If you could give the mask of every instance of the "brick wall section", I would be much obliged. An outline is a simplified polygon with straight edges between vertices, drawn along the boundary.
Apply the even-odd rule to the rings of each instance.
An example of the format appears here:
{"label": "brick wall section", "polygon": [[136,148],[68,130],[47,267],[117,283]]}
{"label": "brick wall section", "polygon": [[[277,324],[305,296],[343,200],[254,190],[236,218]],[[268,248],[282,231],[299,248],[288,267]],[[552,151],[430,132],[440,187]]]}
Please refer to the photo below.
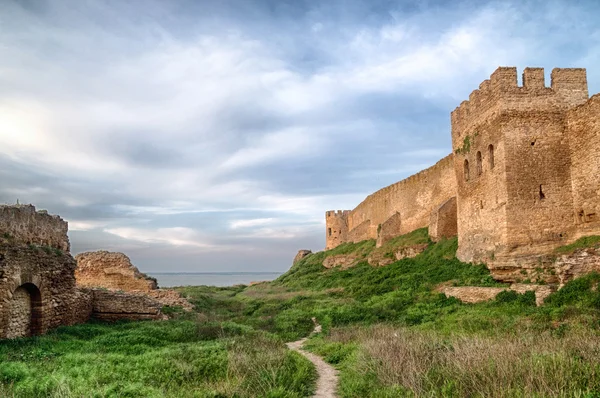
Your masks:
{"label": "brick wall section", "polygon": [[32,312],[32,299],[31,295],[25,287],[18,287],[13,293],[10,301],[8,304],[8,310],[9,316],[5,334],[7,338],[12,338],[32,335],[31,334]]}
{"label": "brick wall section", "polygon": [[381,247],[381,246],[395,237],[402,234],[402,219],[401,214],[398,212],[394,214],[379,226],[378,227],[376,247]]}
{"label": "brick wall section", "polygon": [[49,215],[46,211],[36,211],[35,207],[31,205],[18,205],[12,206],[4,205],[0,205],[0,238],[7,240],[12,244],[32,244],[51,247],[67,252],[71,249],[67,233],[68,229],[68,224],[58,216]]}
{"label": "brick wall section", "polygon": [[120,291],[142,293],[168,306],[180,306],[187,310],[191,310],[193,306],[176,291],[165,289],[158,289],[157,280],[139,271],[125,254],[118,252],[99,251],[78,254],[76,257],[77,263],[75,274],[78,288],[101,288]]}
{"label": "brick wall section", "polygon": [[21,328],[19,333],[32,334],[41,334],[52,328],[63,325],[69,325],[87,320],[89,315],[90,297],[76,288],[74,273],[76,263],[69,253],[57,252],[47,252],[42,249],[26,245],[0,244],[0,339],[9,336],[16,337],[14,325],[16,313],[11,309],[20,302],[24,289],[33,300],[32,307],[32,320],[29,331]]}
{"label": "brick wall section", "polygon": [[343,243],[348,241],[348,214],[351,212],[347,210],[341,210],[335,211],[326,211],[326,250],[331,249]]}
{"label": "brick wall section", "polygon": [[587,103],[570,111],[567,117],[571,164],[571,178],[572,184],[574,213],[578,236],[593,235],[600,235],[600,95],[596,94]]}
{"label": "brick wall section", "polygon": [[[433,166],[397,183],[384,188],[370,195],[352,211],[345,211],[337,214],[337,218],[332,217],[333,212],[326,212],[327,236],[327,250],[347,241],[359,241],[378,238],[378,232],[383,231],[381,226],[392,217],[396,217],[394,221],[387,224],[386,239],[410,232],[416,229],[428,226],[432,210],[456,194],[456,179],[453,167],[453,156],[449,155]],[[329,236],[329,228],[333,231],[341,231],[338,235]]]}
{"label": "brick wall section", "polygon": [[367,220],[357,226],[347,233],[347,242],[359,242],[366,239],[365,237],[369,236],[369,232],[371,228],[371,224],[370,220]]}
{"label": "brick wall section", "polygon": [[144,294],[137,293],[129,293],[99,289],[93,289],[93,317],[101,320],[112,321],[124,319],[135,320],[155,320],[164,318],[161,313],[162,304],[156,300]]}
{"label": "brick wall section", "polygon": [[103,288],[129,291],[150,291],[158,288],[156,279],[152,278],[141,272],[131,262],[129,258],[125,254],[118,252],[99,251],[93,252],[80,253],[76,256],[77,266],[75,273],[77,285],[81,287],[103,287]]}
{"label": "brick wall section", "polygon": [[429,235],[432,241],[437,242],[443,239],[447,239],[452,237],[457,236],[457,201],[455,196],[445,202],[432,212],[430,219],[429,230]]}

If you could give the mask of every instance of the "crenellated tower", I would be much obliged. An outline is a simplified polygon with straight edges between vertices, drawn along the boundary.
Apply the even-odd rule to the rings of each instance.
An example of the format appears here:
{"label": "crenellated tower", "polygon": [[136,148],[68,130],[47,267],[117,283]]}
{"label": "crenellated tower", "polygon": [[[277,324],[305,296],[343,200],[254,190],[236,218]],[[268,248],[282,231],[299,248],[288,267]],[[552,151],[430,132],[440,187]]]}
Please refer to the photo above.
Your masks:
{"label": "crenellated tower", "polygon": [[457,196],[459,249],[457,255],[462,261],[483,261],[492,262],[498,257],[536,254],[567,241],[574,231],[569,146],[566,124],[567,112],[589,100],[585,69],[556,69],[552,70],[550,87],[545,87],[543,68],[525,68],[523,75],[523,86],[518,86],[517,71],[515,67],[500,67],[451,114],[454,165],[458,186]]}
{"label": "crenellated tower", "polygon": [[350,210],[341,210],[335,211],[326,211],[326,251],[334,248],[342,243],[346,242],[348,238],[348,215],[350,214]]}

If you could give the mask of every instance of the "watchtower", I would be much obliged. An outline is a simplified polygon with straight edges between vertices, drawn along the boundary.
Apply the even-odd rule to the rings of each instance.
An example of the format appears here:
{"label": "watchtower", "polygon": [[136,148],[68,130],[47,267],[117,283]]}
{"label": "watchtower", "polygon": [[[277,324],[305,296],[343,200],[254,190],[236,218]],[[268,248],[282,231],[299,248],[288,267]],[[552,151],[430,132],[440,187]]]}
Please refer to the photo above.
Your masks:
{"label": "watchtower", "polygon": [[326,250],[332,249],[342,243],[347,241],[348,227],[348,215],[350,214],[350,210],[341,210],[335,211],[326,211]]}
{"label": "watchtower", "polygon": [[570,155],[566,126],[567,111],[588,101],[588,93],[585,69],[553,69],[551,76],[551,87],[545,87],[543,68],[525,68],[523,75],[523,86],[518,85],[516,67],[500,67],[451,114],[454,165],[458,186],[457,198],[459,247],[457,255],[463,261],[491,261],[497,256],[534,254],[566,241],[574,229],[570,167]]}

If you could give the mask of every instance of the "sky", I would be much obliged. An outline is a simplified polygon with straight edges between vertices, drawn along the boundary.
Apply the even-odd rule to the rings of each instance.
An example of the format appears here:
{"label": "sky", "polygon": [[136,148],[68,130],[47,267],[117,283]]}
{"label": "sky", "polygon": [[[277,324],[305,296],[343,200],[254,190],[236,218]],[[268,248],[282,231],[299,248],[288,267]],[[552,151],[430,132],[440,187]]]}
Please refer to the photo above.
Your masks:
{"label": "sky", "polygon": [[432,165],[450,152],[450,112],[499,66],[546,67],[547,85],[552,67],[587,67],[590,93],[600,92],[600,1],[526,1],[256,0],[1,0],[0,5],[0,203],[30,203],[68,220],[73,254],[99,249],[124,252],[144,272],[287,271],[298,249],[322,250],[325,244],[325,210],[352,209],[369,194]]}

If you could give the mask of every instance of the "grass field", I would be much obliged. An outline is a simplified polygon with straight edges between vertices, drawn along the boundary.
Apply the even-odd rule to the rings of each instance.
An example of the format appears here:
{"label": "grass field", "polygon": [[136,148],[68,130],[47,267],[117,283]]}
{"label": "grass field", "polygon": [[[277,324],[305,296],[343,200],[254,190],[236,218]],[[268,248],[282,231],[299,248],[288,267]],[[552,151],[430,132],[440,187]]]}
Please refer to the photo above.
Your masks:
{"label": "grass field", "polygon": [[215,323],[197,322],[189,320],[174,320],[161,322],[136,322],[112,324],[95,323],[61,328],[41,337],[0,342],[0,397],[242,397],[303,397],[310,393],[316,376],[312,364],[297,354],[287,350],[279,338],[232,322]]}
{"label": "grass field", "polygon": [[[324,332],[310,339],[307,347],[341,369],[341,397],[600,397],[600,275],[592,274],[568,283],[564,288],[550,296],[542,307],[536,307],[533,293],[502,292],[494,301],[470,306],[436,292],[435,287],[443,285],[498,286],[484,266],[462,263],[455,258],[457,239],[428,243],[427,230],[418,230],[376,249],[373,241],[341,245],[333,250],[309,255],[274,282],[223,288],[203,286],[177,289],[195,305],[195,312],[185,313],[176,308],[164,308],[174,319],[169,321],[109,324],[96,323],[61,328],[43,337],[0,342],[0,395],[22,397],[161,397],[309,397],[314,387],[315,371],[311,364],[297,354],[285,350],[284,342],[304,337],[313,329],[312,316],[324,326]],[[377,250],[379,255],[388,256],[401,246],[430,243],[426,251],[414,258],[398,261],[386,267],[374,268],[365,263],[367,256]],[[364,260],[349,270],[325,269],[322,264],[326,256],[349,253]],[[599,240],[592,236],[561,252],[597,245]]]}

